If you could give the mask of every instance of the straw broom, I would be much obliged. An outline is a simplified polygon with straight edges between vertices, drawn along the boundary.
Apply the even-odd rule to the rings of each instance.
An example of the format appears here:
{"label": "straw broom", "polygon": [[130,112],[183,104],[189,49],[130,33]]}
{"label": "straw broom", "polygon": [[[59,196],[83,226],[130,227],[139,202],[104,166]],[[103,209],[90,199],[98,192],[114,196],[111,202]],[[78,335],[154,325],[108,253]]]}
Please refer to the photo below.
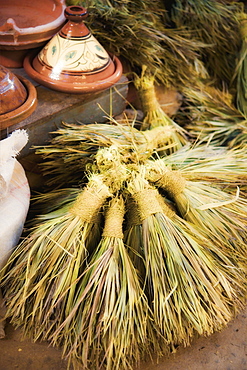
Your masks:
{"label": "straw broom", "polygon": [[148,175],[150,180],[158,187],[163,189],[168,196],[174,201],[182,217],[191,223],[196,227],[217,245],[228,256],[240,261],[244,268],[246,261],[246,245],[247,217],[247,206],[246,199],[240,197],[238,189],[236,197],[232,195],[208,181],[203,179],[202,174],[200,180],[194,181],[188,180],[178,171],[169,169],[161,160],[151,163],[151,170]]}
{"label": "straw broom", "polygon": [[182,109],[176,114],[176,119],[179,124],[183,123],[183,125],[194,141],[198,140],[200,141],[209,142],[213,145],[220,146],[227,146],[232,147],[246,144],[246,121],[234,104],[234,96],[227,89],[221,90],[214,87],[208,83],[201,81],[198,85],[191,88],[184,86],[181,90],[184,97]]}
{"label": "straw broom", "polygon": [[48,145],[36,148],[36,153],[43,157],[43,162],[41,166],[43,172],[47,177],[47,184],[53,185],[76,184],[84,178],[84,172],[89,164],[94,162],[98,149],[103,148],[108,148],[111,146],[116,146],[124,159],[127,161],[133,156],[133,151],[140,160],[149,156],[153,153],[154,149],[158,152],[165,150],[172,134],[172,129],[163,127],[159,127],[143,132],[131,126],[131,121],[129,126],[125,126],[109,124],[87,124],[89,125],[64,124],[64,128],[61,128],[55,132],[56,136],[51,141]]}
{"label": "straw broom", "polygon": [[[160,169],[157,168],[158,173],[161,172],[165,165],[169,169],[177,171],[187,180],[196,181],[205,181],[212,186],[216,185],[219,189],[223,189],[229,192],[236,193],[236,187],[239,186],[241,190],[246,191],[247,179],[247,157],[246,148],[231,148],[215,146],[198,142],[198,144],[187,145],[170,155],[164,156],[160,158],[160,161],[157,161],[157,167],[160,162]],[[145,163],[147,168],[151,167],[151,171],[155,163],[152,159],[151,162],[147,161]]]}
{"label": "straw broom", "polygon": [[130,258],[126,247],[123,242],[123,234],[124,202],[121,196],[116,196],[111,201],[106,211],[104,228],[101,240],[79,280],[76,294],[67,317],[51,338],[56,345],[58,340],[64,342],[64,353],[69,357],[70,361],[78,363],[85,369],[99,369],[103,367],[108,370],[121,368],[126,369],[132,368],[132,364],[139,361],[144,352],[148,352],[149,342],[148,332],[150,328],[150,314],[146,297],[141,287],[139,278]]}
{"label": "straw broom", "polygon": [[[207,335],[225,326],[234,315],[242,306],[242,297],[244,293],[245,278],[234,264],[219,250],[215,253],[214,245],[204,236],[200,234],[200,230],[185,221],[175,214],[159,194],[157,190],[151,186],[141,177],[137,176],[134,180],[128,184],[128,189],[136,205],[137,213],[142,240],[132,247],[137,250],[144,265],[146,286],[145,290],[154,316],[154,323],[161,334],[164,346],[169,344],[173,349],[177,344],[189,345],[191,336],[196,333]],[[125,240],[130,243],[133,239],[131,228],[125,232]]]}
{"label": "straw broom", "polygon": [[140,99],[142,103],[142,107],[144,115],[144,118],[142,128],[143,130],[147,129],[151,129],[160,126],[171,127],[175,130],[172,133],[170,140],[171,147],[170,151],[174,151],[178,149],[187,142],[185,131],[178,125],[164,112],[159,103],[156,97],[154,83],[155,79],[153,75],[152,75],[146,71],[146,66],[143,66],[142,74],[141,77],[136,76],[134,82],[137,89],[139,93]]}
{"label": "straw broom", "polygon": [[237,86],[236,103],[239,110],[247,120],[247,98],[246,94],[247,78],[247,14],[242,12],[240,22],[240,32],[242,40],[242,45],[239,53],[238,62],[235,71],[235,75],[232,79],[236,78],[237,82],[236,81]]}
{"label": "straw broom", "polygon": [[11,322],[16,326],[22,326],[25,335],[30,336],[35,340],[44,339],[63,321],[70,309],[72,300],[76,290],[76,282],[86,261],[97,244],[101,236],[100,210],[107,198],[111,196],[109,189],[104,183],[101,175],[92,174],[86,187],[78,193],[76,200],[71,202],[69,210],[67,204],[43,218],[34,228],[29,235],[15,250],[1,273],[2,282],[7,308],[7,317],[11,317]]}

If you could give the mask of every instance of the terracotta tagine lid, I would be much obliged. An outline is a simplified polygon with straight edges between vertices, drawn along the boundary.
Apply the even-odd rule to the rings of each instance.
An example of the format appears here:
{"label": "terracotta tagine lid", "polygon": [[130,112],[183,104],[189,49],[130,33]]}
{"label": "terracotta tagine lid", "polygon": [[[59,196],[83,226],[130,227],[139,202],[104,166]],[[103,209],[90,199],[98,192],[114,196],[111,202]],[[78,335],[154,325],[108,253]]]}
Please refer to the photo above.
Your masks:
{"label": "terracotta tagine lid", "polygon": [[91,33],[83,22],[88,14],[86,9],[80,6],[68,6],[64,12],[67,22],[62,28],[35,57],[31,53],[24,59],[24,67],[27,73],[35,80],[41,84],[58,91],[78,93],[84,93],[100,91],[110,87],[118,81],[122,74],[122,64],[116,56],[111,57]]}
{"label": "terracotta tagine lid", "polygon": [[29,116],[33,112],[36,107],[37,100],[37,96],[35,87],[29,81],[22,77],[14,75],[10,70],[5,67],[0,65],[0,131],[14,124],[19,122]]}
{"label": "terracotta tagine lid", "polygon": [[24,57],[30,49],[34,49],[38,50],[60,30],[65,21],[64,10],[66,7],[65,0],[21,0],[0,0],[0,64],[10,68],[15,68],[22,67]]}
{"label": "terracotta tagine lid", "polygon": [[0,65],[0,115],[4,114],[14,110],[22,105],[26,99],[27,95],[27,91],[18,78],[11,72],[6,68]]}

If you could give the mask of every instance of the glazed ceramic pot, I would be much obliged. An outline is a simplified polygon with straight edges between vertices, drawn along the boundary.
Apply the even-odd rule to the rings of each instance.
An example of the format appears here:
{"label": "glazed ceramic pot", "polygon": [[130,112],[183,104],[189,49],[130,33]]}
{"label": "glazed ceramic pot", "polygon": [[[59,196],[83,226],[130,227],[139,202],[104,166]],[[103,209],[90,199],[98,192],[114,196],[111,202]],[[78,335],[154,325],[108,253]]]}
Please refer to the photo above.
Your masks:
{"label": "glazed ceramic pot", "polygon": [[79,93],[86,93],[105,89],[116,83],[120,78],[122,74],[122,65],[118,58],[114,56],[110,56],[103,47],[90,32],[84,23],[84,21],[88,14],[86,9],[80,6],[70,6],[65,9],[65,15],[67,22],[62,28],[35,57],[30,54],[24,59],[24,67],[27,73],[36,81],[46,86],[59,91]]}
{"label": "glazed ceramic pot", "polygon": [[11,68],[22,67],[23,63],[23,60],[29,49],[40,48],[60,30],[65,21],[64,10],[66,6],[65,4],[65,0],[42,0],[42,2],[35,0],[7,0],[0,0],[0,64]]}
{"label": "glazed ceramic pot", "polygon": [[0,66],[0,130],[4,129],[27,118],[35,109],[37,104],[37,95],[35,87],[31,83],[31,82],[21,76],[17,76],[4,66]]}

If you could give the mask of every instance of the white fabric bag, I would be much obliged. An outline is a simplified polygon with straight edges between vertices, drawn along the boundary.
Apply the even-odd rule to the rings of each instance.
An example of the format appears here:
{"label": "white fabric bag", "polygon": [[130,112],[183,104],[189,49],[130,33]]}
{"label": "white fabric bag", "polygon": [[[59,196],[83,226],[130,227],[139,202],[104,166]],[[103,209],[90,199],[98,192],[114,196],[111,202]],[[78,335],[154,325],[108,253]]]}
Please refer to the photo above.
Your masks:
{"label": "white fabric bag", "polygon": [[[17,161],[16,157],[21,150],[26,144],[28,140],[28,136],[25,130],[16,130],[8,137],[0,141],[0,269],[4,266],[13,249],[18,243],[20,238],[29,208],[30,202],[30,189],[25,172],[21,164]],[[1,291],[0,294],[0,338],[4,336],[4,323],[1,319],[4,315],[4,309],[1,300]]]}
{"label": "white fabric bag", "polygon": [[26,218],[30,203],[30,190],[27,178],[24,170],[21,164],[17,161],[16,157],[21,150],[26,144],[28,140],[28,136],[25,130],[16,130],[7,138],[1,141],[0,142],[0,268],[4,265],[12,250],[17,244],[21,235]]}

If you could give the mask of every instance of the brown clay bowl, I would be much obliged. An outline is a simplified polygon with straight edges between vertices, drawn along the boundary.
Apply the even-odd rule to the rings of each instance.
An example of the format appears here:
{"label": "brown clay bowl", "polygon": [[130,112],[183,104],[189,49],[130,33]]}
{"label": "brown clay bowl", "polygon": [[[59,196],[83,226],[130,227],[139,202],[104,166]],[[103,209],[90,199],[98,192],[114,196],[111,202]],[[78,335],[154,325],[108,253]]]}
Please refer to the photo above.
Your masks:
{"label": "brown clay bowl", "polygon": [[40,1],[36,0],[7,0],[0,0],[0,64],[1,64],[7,67],[22,67],[22,62],[25,55],[29,49],[41,47],[55,34],[56,34],[65,22],[64,10],[66,7],[65,0],[44,0]]}
{"label": "brown clay bowl", "polygon": [[29,53],[25,58],[23,64],[25,70],[30,77],[35,81],[49,88],[62,92],[69,93],[73,93],[84,94],[98,92],[109,88],[119,81],[122,75],[122,65],[119,59],[115,56],[111,56],[112,61],[114,65],[113,73],[109,76],[101,80],[96,78],[94,82],[89,82],[85,81],[85,77],[82,73],[81,81],[77,76],[75,80],[68,74],[68,78],[60,79],[52,79],[51,74],[47,76],[36,71],[33,66],[33,61],[35,57],[35,53]]}
{"label": "brown clay bowl", "polygon": [[32,114],[35,109],[36,109],[37,103],[37,94],[36,89],[32,83],[30,81],[23,77],[18,75],[15,75],[18,79],[24,88],[26,92],[26,97],[25,101],[14,109],[3,114],[0,114],[0,130],[6,129],[6,128],[18,123],[22,121]]}

